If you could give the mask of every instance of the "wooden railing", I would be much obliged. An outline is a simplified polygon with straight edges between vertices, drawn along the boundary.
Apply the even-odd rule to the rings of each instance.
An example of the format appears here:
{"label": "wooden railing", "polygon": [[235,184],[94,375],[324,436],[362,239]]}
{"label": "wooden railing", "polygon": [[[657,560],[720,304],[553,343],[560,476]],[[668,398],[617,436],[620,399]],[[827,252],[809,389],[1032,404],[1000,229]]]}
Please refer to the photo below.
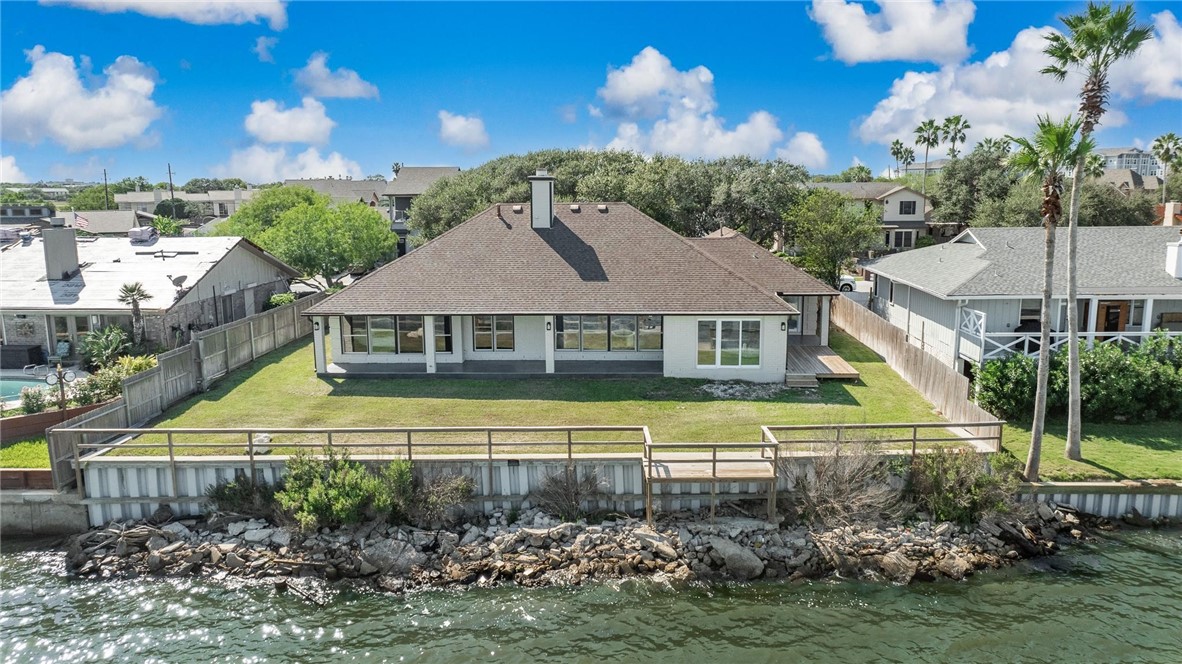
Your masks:
{"label": "wooden railing", "polygon": [[[712,520],[715,513],[717,486],[720,482],[765,482],[769,485],[767,511],[769,521],[774,521],[779,457],[779,445],[773,442],[747,443],[654,443],[650,441],[645,443],[642,463],[646,518],[651,527],[653,523],[653,484],[666,483],[708,483],[711,489],[710,512]],[[754,455],[725,456],[726,452],[758,452]]]}
{"label": "wooden railing", "polygon": [[[981,422],[955,423],[940,422],[928,423],[843,424],[831,425],[769,425],[761,427],[764,442],[784,447],[786,454],[819,454],[818,447],[823,446],[826,450],[835,445],[867,445],[883,453],[908,452],[913,457],[918,453],[951,443],[970,445],[979,452],[1000,452],[1005,420]],[[956,435],[950,429],[964,429],[968,435]],[[808,437],[796,437],[802,434]]]}
{"label": "wooden railing", "polygon": [[[116,456],[117,452],[145,450],[150,458],[167,456],[172,478],[172,496],[176,497],[178,462],[210,457],[210,450],[233,450],[230,454],[216,456],[246,456],[252,477],[257,477],[256,463],[261,455],[271,459],[282,455],[269,455],[270,449],[363,451],[380,455],[397,454],[409,461],[442,449],[454,454],[459,450],[472,450],[482,461],[486,461],[491,482],[494,460],[546,450],[564,451],[568,466],[574,463],[577,448],[598,447],[631,447],[630,452],[640,452],[652,443],[647,426],[518,426],[488,427],[467,426],[461,427],[253,428],[83,428],[55,429],[48,432],[52,447],[72,446],[79,487],[83,486],[82,471],[89,462],[126,462],[137,457]],[[623,440],[576,440],[576,433],[636,433],[636,437]],[[314,443],[305,440],[269,441],[263,447],[258,438],[261,434],[311,436],[322,438]],[[178,437],[227,435],[240,438],[232,442],[200,441],[183,443]],[[497,440],[498,435],[519,436],[526,434],[559,435],[557,440]],[[350,442],[341,438],[349,436],[396,436],[398,440],[369,440]],[[421,440],[428,435],[454,435],[465,439],[451,441]],[[164,436],[162,442],[144,442],[137,439],[143,435]],[[110,442],[114,438],[120,438],[134,436],[125,442]],[[88,442],[90,436],[98,437],[98,442]],[[196,455],[186,455],[190,451],[201,451]]]}

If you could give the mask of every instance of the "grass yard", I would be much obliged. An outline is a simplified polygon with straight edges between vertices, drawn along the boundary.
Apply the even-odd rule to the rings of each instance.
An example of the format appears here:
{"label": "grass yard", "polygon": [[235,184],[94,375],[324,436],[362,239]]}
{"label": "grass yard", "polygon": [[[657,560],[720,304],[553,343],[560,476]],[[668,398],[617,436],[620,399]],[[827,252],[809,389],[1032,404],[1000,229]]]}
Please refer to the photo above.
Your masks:
{"label": "grass yard", "polygon": [[7,468],[49,468],[50,464],[47,444],[44,436],[38,436],[0,444],[0,467]]}
{"label": "grass yard", "polygon": [[[1164,421],[1134,424],[1126,423],[1083,423],[1082,462],[1070,461],[1064,455],[1066,440],[1066,420],[1048,421],[1040,455],[1040,475],[1044,480],[1067,481],[1141,479],[1182,479],[1182,421]],[[1029,423],[1006,425],[1003,447],[1024,464],[1029,450],[1030,442]]]}
{"label": "grass yard", "polygon": [[536,379],[504,380],[385,378],[322,378],[314,375],[311,343],[296,344],[236,371],[208,392],[179,403],[154,424],[159,427],[291,427],[647,425],[655,442],[751,442],[760,440],[759,425],[940,421],[930,404],[867,348],[841,333],[833,335],[831,346],[862,373],[858,382],[824,381],[818,391],[785,390],[770,399],[730,400],[714,398],[700,389],[706,380],[651,378],[619,380],[587,379]]}

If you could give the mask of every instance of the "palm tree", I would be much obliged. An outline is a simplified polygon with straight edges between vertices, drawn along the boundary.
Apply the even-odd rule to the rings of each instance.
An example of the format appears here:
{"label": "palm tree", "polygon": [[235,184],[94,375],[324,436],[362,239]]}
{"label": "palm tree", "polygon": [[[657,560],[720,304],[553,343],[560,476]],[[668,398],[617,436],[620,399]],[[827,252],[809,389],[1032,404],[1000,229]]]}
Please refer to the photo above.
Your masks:
{"label": "palm tree", "polygon": [[959,143],[963,143],[966,139],[966,130],[970,129],[971,125],[963,119],[961,115],[955,115],[945,119],[941,127],[944,142],[952,143],[948,153],[951,159],[959,157],[955,147]]}
{"label": "palm tree", "polygon": [[1103,177],[1106,169],[1106,160],[1102,155],[1094,153],[1087,155],[1084,172],[1086,177],[1096,179]]}
{"label": "palm tree", "polygon": [[890,153],[896,162],[896,177],[900,176],[899,162],[904,148],[903,144],[901,140],[895,139],[890,146]]}
{"label": "palm tree", "polygon": [[999,152],[1008,153],[1010,148],[1010,142],[1002,138],[984,138],[976,145],[975,149],[992,152]]}
{"label": "palm tree", "polygon": [[916,145],[925,146],[925,155],[923,177],[921,189],[921,193],[926,197],[926,182],[928,167],[928,157],[930,148],[938,146],[940,142],[941,129],[932,118],[923,122],[915,129],[916,139]]}
{"label": "palm tree", "polygon": [[1164,184],[1167,178],[1170,165],[1182,155],[1182,140],[1175,133],[1171,132],[1156,138],[1151,147],[1151,152],[1163,166],[1162,204],[1166,203],[1166,188]]}
{"label": "palm tree", "polygon": [[899,159],[902,168],[906,168],[915,163],[916,157],[914,149],[905,146],[900,153]]}
{"label": "palm tree", "polygon": [[123,284],[116,299],[121,303],[130,306],[132,310],[133,328],[133,340],[135,345],[139,346],[143,338],[144,324],[140,303],[152,299],[152,295],[145,290],[141,282]]}
{"label": "palm tree", "polygon": [[1090,137],[1081,137],[1077,143],[1075,137],[1082,121],[1069,118],[1054,123],[1049,117],[1038,117],[1038,130],[1032,139],[1007,137],[1017,145],[1017,150],[1007,161],[1012,168],[1041,183],[1042,199],[1040,211],[1045,230],[1044,272],[1040,324],[1040,338],[1036,396],[1030,446],[1024,474],[1027,481],[1037,481],[1045,420],[1048,382],[1050,367],[1050,327],[1052,284],[1055,252],[1056,227],[1062,215],[1061,196],[1065,169],[1081,157],[1091,152],[1095,146]]}
{"label": "palm tree", "polygon": [[[1081,141],[1090,136],[1104,114],[1109,91],[1108,72],[1113,64],[1134,54],[1143,42],[1152,36],[1152,28],[1135,24],[1134,10],[1131,4],[1114,10],[1111,4],[1101,5],[1089,2],[1085,12],[1062,18],[1069,34],[1052,33],[1045,37],[1048,43],[1044,51],[1053,63],[1040,71],[1060,81],[1064,80],[1070,70],[1080,70],[1086,76],[1080,96]],[[1075,165],[1068,217],[1068,290],[1067,295],[1069,382],[1068,428],[1065,453],[1068,459],[1080,460],[1081,410],[1079,347],[1079,327],[1077,297],[1077,231],[1087,153],[1080,153]]]}

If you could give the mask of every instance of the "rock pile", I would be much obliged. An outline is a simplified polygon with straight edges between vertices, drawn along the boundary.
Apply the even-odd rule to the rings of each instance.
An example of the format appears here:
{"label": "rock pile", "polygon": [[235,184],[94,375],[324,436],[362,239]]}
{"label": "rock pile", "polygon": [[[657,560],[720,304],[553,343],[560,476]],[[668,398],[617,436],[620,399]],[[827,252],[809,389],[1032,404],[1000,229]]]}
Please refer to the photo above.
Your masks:
{"label": "rock pile", "polygon": [[1084,537],[1078,515],[1048,505],[1030,525],[1008,520],[983,520],[976,528],[964,529],[951,523],[870,526],[854,525],[821,531],[798,527],[784,527],[751,518],[724,517],[709,523],[685,514],[666,519],[654,529],[628,516],[595,524],[561,523],[536,510],[526,510],[512,525],[504,511],[452,530],[423,530],[375,522],[306,534],[262,521],[217,514],[207,519],[181,519],[159,526],[147,522],[115,523],[70,539],[67,560],[75,574],[111,577],[202,575],[257,579],[315,577],[327,580],[352,579],[396,593],[423,587],[461,587],[513,583],[524,586],[563,585],[634,576],[656,576],[672,580],[733,580],[814,578],[830,575],[905,583],[942,577],[960,579],[976,570],[998,567],[1020,558],[1055,552],[1057,537]]}

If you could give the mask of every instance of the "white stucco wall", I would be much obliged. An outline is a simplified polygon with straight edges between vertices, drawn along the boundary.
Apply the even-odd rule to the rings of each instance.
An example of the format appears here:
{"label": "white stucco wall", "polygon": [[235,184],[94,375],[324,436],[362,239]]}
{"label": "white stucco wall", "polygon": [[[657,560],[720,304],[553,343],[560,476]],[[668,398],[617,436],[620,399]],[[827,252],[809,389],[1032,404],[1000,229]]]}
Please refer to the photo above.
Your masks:
{"label": "white stucco wall", "polygon": [[514,316],[514,348],[510,351],[501,350],[493,351],[486,350],[478,351],[473,348],[473,321],[471,316],[463,316],[463,361],[474,361],[539,360],[545,360],[545,333],[543,316]]}
{"label": "white stucco wall", "polygon": [[781,323],[786,323],[788,317],[782,316],[716,317],[724,319],[757,319],[761,321],[760,350],[760,365],[756,367],[721,367],[697,368],[697,322],[701,319],[716,319],[712,316],[664,316],[664,375],[668,377],[697,378],[727,380],[745,380],[755,382],[781,382],[785,379],[787,334],[781,328]]}
{"label": "white stucco wall", "polygon": [[[893,225],[912,225],[924,223],[924,203],[923,196],[917,192],[902,190],[891,195],[883,201],[883,223]],[[899,212],[902,201],[911,201],[915,203],[915,214],[906,215]]]}

